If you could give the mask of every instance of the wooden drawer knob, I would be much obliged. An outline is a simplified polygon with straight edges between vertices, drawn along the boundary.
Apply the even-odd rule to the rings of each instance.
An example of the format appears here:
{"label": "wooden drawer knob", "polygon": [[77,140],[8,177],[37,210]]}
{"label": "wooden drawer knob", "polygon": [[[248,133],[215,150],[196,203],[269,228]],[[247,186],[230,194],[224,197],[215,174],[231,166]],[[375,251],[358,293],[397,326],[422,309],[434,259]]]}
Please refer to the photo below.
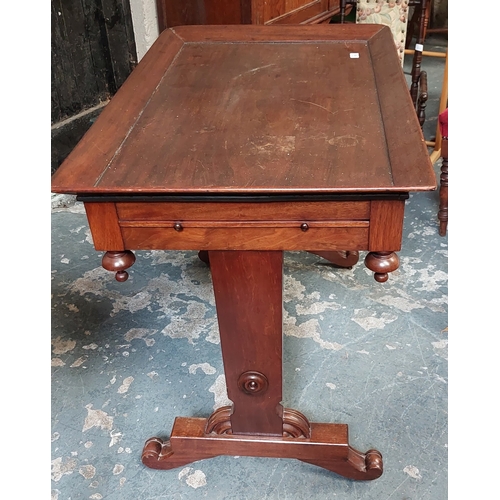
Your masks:
{"label": "wooden drawer knob", "polygon": [[174,227],[175,230],[179,232],[183,230],[183,227],[181,223],[175,223],[173,227]]}
{"label": "wooden drawer knob", "polygon": [[300,227],[301,229],[301,230],[305,232],[306,231],[310,228],[309,227],[307,223],[303,223],[303,225],[302,223]]}

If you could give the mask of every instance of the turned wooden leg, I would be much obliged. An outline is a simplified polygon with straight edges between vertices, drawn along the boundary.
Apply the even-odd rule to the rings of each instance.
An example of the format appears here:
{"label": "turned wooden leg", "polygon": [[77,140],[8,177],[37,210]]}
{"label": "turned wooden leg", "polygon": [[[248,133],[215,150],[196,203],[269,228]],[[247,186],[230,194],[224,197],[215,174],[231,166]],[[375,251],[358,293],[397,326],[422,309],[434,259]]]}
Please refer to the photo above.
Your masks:
{"label": "turned wooden leg", "polygon": [[[423,54],[422,55],[423,46],[425,40],[425,34],[427,27],[428,19],[426,15],[426,7],[423,0],[418,13],[419,32],[417,36],[413,58],[411,74],[411,79],[410,94],[414,105],[416,104],[418,95],[418,84],[421,72],[421,66]],[[422,46],[421,48],[417,48],[418,44]]]}
{"label": "turned wooden leg", "polygon": [[279,251],[208,251],[214,289],[228,395],[234,405],[219,408],[207,418],[176,417],[169,441],[155,437],[146,440],[141,459],[146,466],[156,469],[170,469],[180,467],[195,461],[222,455],[234,455],[279,458],[294,458],[326,469],[352,479],[371,480],[380,477],[383,471],[382,456],[377,450],[370,450],[364,454],[349,446],[347,424],[312,423],[299,411],[282,407],[282,310],[283,253]]}
{"label": "turned wooden leg", "polygon": [[102,259],[102,265],[106,270],[115,272],[115,279],[120,282],[123,282],[127,280],[129,275],[125,270],[132,266],[136,259],[135,255],[131,251],[125,250],[127,251],[109,251],[105,253]]}
{"label": "turned wooden leg", "polygon": [[365,258],[365,264],[367,268],[374,272],[374,279],[378,282],[382,283],[388,281],[388,273],[398,269],[399,265],[399,258],[395,252],[369,252]]}
{"label": "turned wooden leg", "polygon": [[411,73],[411,77],[410,94],[414,105],[416,105],[418,96],[418,84],[420,76],[421,70],[421,62],[422,56],[421,51],[415,50],[413,63]]}
{"label": "turned wooden leg", "polygon": [[440,177],[439,196],[439,205],[438,218],[440,222],[439,232],[440,236],[445,236],[447,231],[448,219],[448,142],[447,138],[442,138],[442,148],[441,152],[442,160]]}
{"label": "turned wooden leg", "polygon": [[427,72],[423,71],[420,74],[418,89],[418,96],[416,106],[417,113],[421,130],[423,127],[425,122],[426,114],[426,105],[428,98],[428,91]]}

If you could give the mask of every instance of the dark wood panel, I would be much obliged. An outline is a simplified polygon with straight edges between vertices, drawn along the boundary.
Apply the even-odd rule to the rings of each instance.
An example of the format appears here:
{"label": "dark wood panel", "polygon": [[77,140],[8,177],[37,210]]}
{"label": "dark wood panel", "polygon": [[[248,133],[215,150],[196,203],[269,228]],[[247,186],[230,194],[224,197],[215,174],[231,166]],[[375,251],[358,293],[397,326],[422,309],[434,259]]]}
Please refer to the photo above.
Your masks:
{"label": "dark wood panel", "polygon": [[137,58],[130,6],[130,0],[101,0],[104,19],[105,21],[106,38],[109,48],[110,58],[112,69],[113,79],[116,91],[121,86],[137,63]]}
{"label": "dark wood panel", "polygon": [[51,134],[51,174],[53,174],[74,148],[95,121],[106,104],[104,103],[79,114],[72,119],[57,124],[52,127]]}
{"label": "dark wood panel", "polygon": [[[155,45],[155,51],[149,51],[143,58],[137,68],[122,86],[111,103],[107,105],[93,126],[74,149],[68,159],[72,157],[77,160],[70,169],[58,169],[54,175],[53,182],[59,178],[64,186],[64,190],[71,185],[78,186],[83,180],[86,185],[85,180],[79,174],[79,169],[84,169],[87,175],[93,179],[91,184],[96,184],[103,172],[102,167],[107,164],[112,158],[127,132],[140,114],[162,76],[179,51],[182,44],[179,38],[171,32],[165,32]],[[123,100],[119,99],[120,94],[127,96]],[[92,144],[92,148],[87,148],[88,143]],[[53,190],[58,188],[53,184]]]}
{"label": "dark wood panel", "polygon": [[157,8],[160,32],[169,27],[184,25],[203,25],[226,24],[246,24],[250,23],[251,2],[246,0],[157,0]]}
{"label": "dark wood panel", "polygon": [[129,0],[51,0],[51,26],[52,30],[51,49],[52,86],[51,90],[52,112],[52,124],[71,117],[104,101],[114,94],[133,69],[136,61],[136,55],[131,18]]}
{"label": "dark wood panel", "polygon": [[157,0],[158,21],[160,32],[171,27],[183,25],[264,24],[275,22],[296,24],[300,23],[317,22],[328,18],[328,13],[334,14],[339,11],[340,0]]}
{"label": "dark wood panel", "polygon": [[254,9],[253,16],[253,22],[256,24],[269,24],[278,22],[294,24],[307,23],[307,20],[321,14],[329,11],[329,4],[328,0],[273,0],[271,1],[259,2]]}
{"label": "dark wood panel", "polygon": [[52,123],[74,115],[86,107],[91,107],[98,103],[100,98],[104,100],[109,93],[106,79],[98,75],[99,68],[104,69],[105,65],[100,50],[93,58],[90,40],[92,36],[92,30],[87,27],[85,21],[86,16],[81,2],[64,2],[60,0],[52,0],[52,48],[51,52],[52,58],[51,64],[52,74]]}

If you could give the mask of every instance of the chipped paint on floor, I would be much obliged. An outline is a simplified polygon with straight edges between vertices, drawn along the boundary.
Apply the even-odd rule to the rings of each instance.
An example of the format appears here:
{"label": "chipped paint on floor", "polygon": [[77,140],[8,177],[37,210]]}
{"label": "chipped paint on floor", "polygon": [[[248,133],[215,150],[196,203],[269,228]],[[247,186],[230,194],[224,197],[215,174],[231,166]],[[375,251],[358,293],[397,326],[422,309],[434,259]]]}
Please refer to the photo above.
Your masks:
{"label": "chipped paint on floor", "polygon": [[206,477],[204,473],[200,470],[195,470],[191,467],[185,467],[180,471],[178,476],[179,480],[185,480],[186,484],[191,487],[195,489],[206,485],[207,483]]}

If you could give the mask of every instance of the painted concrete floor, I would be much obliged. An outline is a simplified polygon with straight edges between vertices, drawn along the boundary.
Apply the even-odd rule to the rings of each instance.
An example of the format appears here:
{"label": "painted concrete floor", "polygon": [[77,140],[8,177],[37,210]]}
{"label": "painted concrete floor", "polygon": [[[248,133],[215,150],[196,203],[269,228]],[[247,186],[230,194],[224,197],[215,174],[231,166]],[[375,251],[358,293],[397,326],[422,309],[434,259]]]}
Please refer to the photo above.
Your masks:
{"label": "painted concrete floor", "polygon": [[[154,471],[143,466],[140,459],[144,441],[151,436],[167,437],[176,416],[205,417],[227,401],[209,269],[191,252],[139,251],[128,281],[120,284],[101,265],[102,253],[94,250],[83,207],[78,203],[52,209],[52,500],[100,499],[121,500],[172,499],[353,499],[444,500],[448,498],[447,395],[448,258],[447,237],[438,236],[438,192],[413,193],[407,203],[401,265],[385,284],[376,283],[361,261],[351,269],[334,269],[319,258],[303,252],[286,252],[284,272],[284,406],[301,410],[311,421],[348,423],[351,445],[363,452],[375,447],[384,457],[384,474],[373,482],[351,481],[317,467],[294,460],[242,457],[219,457],[169,471]],[[434,134],[444,59],[424,59],[430,85],[426,138]]]}

